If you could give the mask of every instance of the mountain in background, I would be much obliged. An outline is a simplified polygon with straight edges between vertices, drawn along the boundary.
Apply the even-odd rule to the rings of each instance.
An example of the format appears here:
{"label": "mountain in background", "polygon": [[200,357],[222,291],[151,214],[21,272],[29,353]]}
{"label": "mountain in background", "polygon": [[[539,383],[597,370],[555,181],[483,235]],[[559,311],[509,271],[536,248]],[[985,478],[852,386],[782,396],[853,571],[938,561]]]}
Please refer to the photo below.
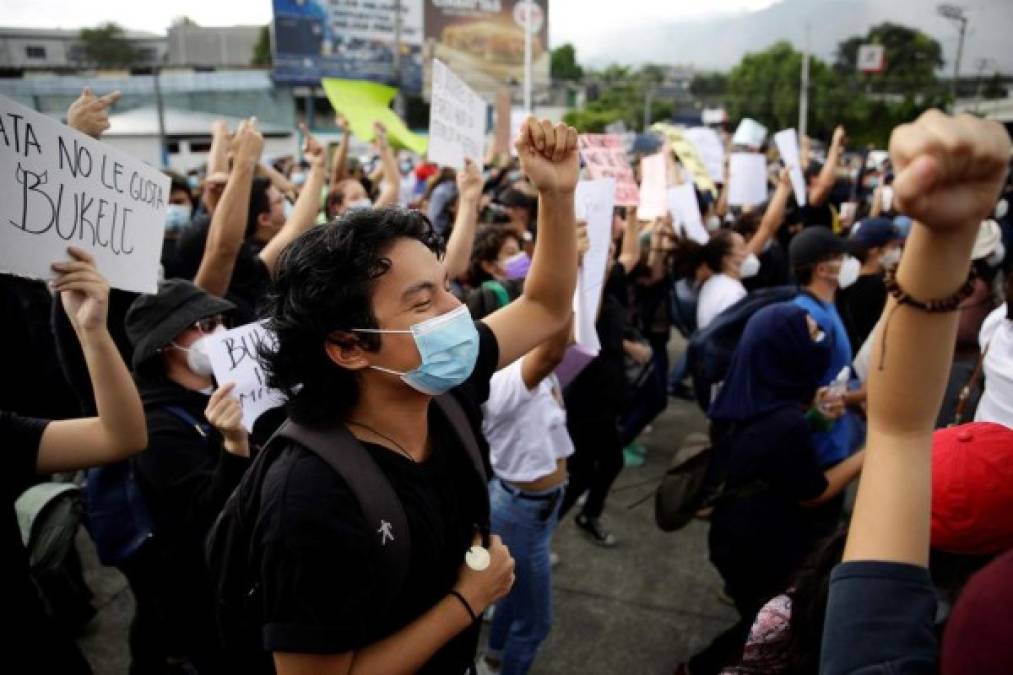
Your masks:
{"label": "mountain in background", "polygon": [[[583,64],[598,68],[612,63],[635,64],[647,62],[675,64],[692,64],[702,70],[726,70],[736,65],[745,53],[759,51],[779,40],[789,40],[801,51],[806,41],[806,24],[810,26],[809,41],[814,55],[832,62],[838,43],[854,35],[865,35],[871,26],[887,21],[919,29],[941,42],[946,63],[941,74],[951,74],[958,41],[956,24],[937,15],[937,2],[930,0],[783,0],[767,9],[715,18],[667,22],[663,19],[638,27],[623,27],[597,36],[590,44],[576,43],[578,57]],[[1013,0],[981,0],[974,2],[954,2],[964,8],[969,20],[960,73],[966,77],[979,73],[979,58],[992,59],[983,72],[988,75],[994,72],[1013,73],[1013,49],[1009,48],[1013,25]],[[630,30],[636,30],[635,39],[631,40]]]}

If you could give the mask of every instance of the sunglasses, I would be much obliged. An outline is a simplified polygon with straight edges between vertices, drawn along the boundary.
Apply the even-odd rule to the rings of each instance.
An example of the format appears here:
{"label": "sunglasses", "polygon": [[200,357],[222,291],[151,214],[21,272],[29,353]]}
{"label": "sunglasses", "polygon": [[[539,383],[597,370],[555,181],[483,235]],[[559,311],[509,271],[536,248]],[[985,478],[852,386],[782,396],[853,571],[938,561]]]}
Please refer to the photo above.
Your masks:
{"label": "sunglasses", "polygon": [[196,321],[191,326],[203,334],[210,334],[219,327],[224,325],[224,321],[222,315],[215,315],[203,318]]}

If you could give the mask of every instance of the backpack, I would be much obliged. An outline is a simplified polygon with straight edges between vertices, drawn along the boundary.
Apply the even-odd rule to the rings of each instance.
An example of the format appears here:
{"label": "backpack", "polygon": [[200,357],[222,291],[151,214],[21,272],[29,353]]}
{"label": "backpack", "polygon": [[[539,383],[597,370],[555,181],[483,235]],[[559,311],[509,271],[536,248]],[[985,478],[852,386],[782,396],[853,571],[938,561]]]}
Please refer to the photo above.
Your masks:
{"label": "backpack", "polygon": [[[117,463],[88,469],[85,490],[87,507],[86,528],[95,544],[99,559],[105,566],[119,566],[133,556],[153,535],[153,521],[137,482],[133,461],[128,459]],[[164,409],[198,432],[206,444],[212,427],[205,422],[200,422],[181,407],[165,405]]]}
{"label": "backpack", "polygon": [[[310,427],[288,420],[279,429],[256,458],[226,503],[206,538],[206,559],[216,599],[215,613],[222,645],[234,664],[235,673],[254,671],[261,659],[267,658],[261,645],[262,609],[254,532],[260,509],[261,494],[267,474],[278,452],[294,442],[324,460],[341,478],[355,496],[366,522],[378,525],[374,563],[388,581],[382,585],[384,595],[375,599],[382,616],[400,594],[410,566],[410,535],[404,508],[386,476],[360,441],[342,424]],[[433,398],[466,450],[483,485],[488,481],[478,442],[463,409],[450,393]],[[483,525],[488,525],[488,510],[483,516]],[[383,531],[396,533],[394,537],[385,536]]]}
{"label": "backpack", "polygon": [[707,327],[693,335],[687,347],[687,371],[692,378],[694,391],[698,403],[705,413],[709,410],[714,386],[720,384],[727,375],[733,355],[749,319],[760,309],[773,304],[790,301],[800,293],[797,286],[781,286],[758,290],[746,296],[719,314]]}

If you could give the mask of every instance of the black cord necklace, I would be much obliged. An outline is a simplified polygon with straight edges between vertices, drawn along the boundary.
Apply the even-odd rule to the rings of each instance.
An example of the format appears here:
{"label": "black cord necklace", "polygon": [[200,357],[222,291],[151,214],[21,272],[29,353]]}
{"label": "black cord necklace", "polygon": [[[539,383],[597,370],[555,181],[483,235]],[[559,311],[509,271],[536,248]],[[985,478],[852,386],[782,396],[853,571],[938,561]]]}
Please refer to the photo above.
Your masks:
{"label": "black cord necklace", "polygon": [[413,463],[417,463],[414,457],[409,453],[398,443],[388,436],[379,432],[371,427],[365,424],[347,419],[347,423],[365,429],[374,434],[384,439],[395,446],[401,453]]}

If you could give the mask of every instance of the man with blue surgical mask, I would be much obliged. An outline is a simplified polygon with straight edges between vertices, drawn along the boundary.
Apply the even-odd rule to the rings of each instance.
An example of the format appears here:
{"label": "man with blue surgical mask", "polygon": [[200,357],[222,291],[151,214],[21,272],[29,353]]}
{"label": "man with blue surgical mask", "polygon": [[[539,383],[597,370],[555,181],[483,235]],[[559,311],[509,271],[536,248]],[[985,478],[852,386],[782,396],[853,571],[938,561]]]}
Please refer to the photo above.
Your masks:
{"label": "man with blue surgical mask", "polygon": [[[243,619],[255,626],[258,646],[237,655],[237,663],[251,663],[243,672],[316,673],[378,672],[465,673],[473,667],[483,611],[511,590],[513,559],[498,537],[488,535],[489,505],[481,436],[481,404],[488,398],[491,376],[561,330],[570,316],[577,268],[574,196],[579,171],[575,129],[531,118],[524,123],[516,144],[522,168],[539,191],[539,239],[521,297],[477,323],[451,291],[442,259],[442,240],[422,213],[395,208],[354,210],[299,237],[281,257],[267,323],[277,336],[277,345],[262,356],[268,383],[286,394],[290,423],[333,438],[354,436],[356,457],[378,470],[403,508],[403,529],[387,518],[368,523],[361,504],[342,477],[309,448],[289,439],[272,446],[263,475],[249,570],[259,593],[258,615]],[[406,541],[406,573],[399,579],[381,564],[384,548]]]}

